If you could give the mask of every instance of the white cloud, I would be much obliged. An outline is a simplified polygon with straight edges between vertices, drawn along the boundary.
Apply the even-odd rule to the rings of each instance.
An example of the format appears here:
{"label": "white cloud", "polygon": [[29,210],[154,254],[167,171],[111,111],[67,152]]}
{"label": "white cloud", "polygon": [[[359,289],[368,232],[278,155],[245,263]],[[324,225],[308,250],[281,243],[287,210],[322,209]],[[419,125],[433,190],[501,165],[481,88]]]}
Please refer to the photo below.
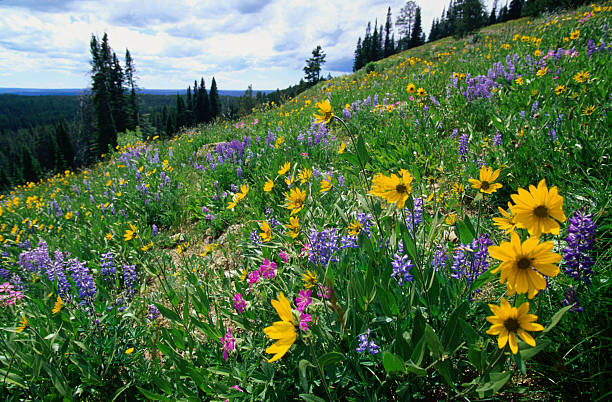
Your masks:
{"label": "white cloud", "polygon": [[[328,56],[323,70],[338,73],[349,71],[357,38],[363,35],[368,20],[384,24],[387,8],[391,6],[394,21],[405,0],[353,0],[341,1],[319,0],[232,0],[226,2],[189,0],[108,1],[24,0],[0,0],[0,87],[86,87],[89,83],[89,44],[92,33],[100,37],[106,31],[112,46],[122,60],[126,48],[130,49],[138,70],[139,86],[149,88],[184,88],[202,75],[208,83],[215,75],[221,89],[242,89],[251,84],[258,89],[282,88],[296,83],[303,76],[302,67],[316,45],[321,45]],[[428,34],[432,18],[440,15],[445,2],[433,0],[423,4],[423,29]]]}

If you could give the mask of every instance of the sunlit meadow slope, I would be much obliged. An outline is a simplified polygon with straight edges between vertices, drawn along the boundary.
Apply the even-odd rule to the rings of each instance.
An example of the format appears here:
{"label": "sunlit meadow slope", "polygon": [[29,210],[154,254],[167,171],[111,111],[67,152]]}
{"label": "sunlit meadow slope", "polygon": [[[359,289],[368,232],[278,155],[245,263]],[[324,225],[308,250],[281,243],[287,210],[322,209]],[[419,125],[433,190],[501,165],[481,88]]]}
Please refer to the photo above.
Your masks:
{"label": "sunlit meadow slope", "polygon": [[281,105],[267,104],[240,122],[222,122],[186,131],[171,141],[139,141],[135,132],[122,135],[118,149],[88,171],[70,172],[14,189],[0,198],[0,243],[1,397],[45,399],[254,400],[386,400],[480,398],[602,399],[610,395],[610,236],[611,146],[610,3],[562,14],[496,25],[461,40],[447,38],[385,59],[356,73],[326,81]]}

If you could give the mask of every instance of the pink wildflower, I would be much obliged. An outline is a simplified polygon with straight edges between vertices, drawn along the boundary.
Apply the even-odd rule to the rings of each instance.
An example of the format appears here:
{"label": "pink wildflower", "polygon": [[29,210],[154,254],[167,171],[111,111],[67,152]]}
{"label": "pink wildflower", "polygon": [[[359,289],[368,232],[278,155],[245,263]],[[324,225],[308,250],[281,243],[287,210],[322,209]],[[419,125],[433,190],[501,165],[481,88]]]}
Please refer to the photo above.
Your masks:
{"label": "pink wildflower", "polygon": [[260,266],[259,273],[263,278],[270,279],[275,276],[276,263],[272,262],[267,259],[266,258]]}
{"label": "pink wildflower", "polygon": [[235,350],[235,339],[233,336],[230,328],[229,327],[226,334],[223,338],[219,338],[222,343],[224,360],[227,360],[229,357],[229,352],[231,352]]}
{"label": "pink wildflower", "polygon": [[299,295],[296,299],[296,308],[299,312],[303,313],[307,306],[311,304],[312,302],[311,293],[312,293],[311,289],[306,289],[308,290],[300,290]]}
{"label": "pink wildflower", "polygon": [[239,313],[243,313],[244,310],[246,306],[246,304],[241,293],[237,293],[233,298],[234,304],[233,302],[234,307]]}
{"label": "pink wildflower", "polygon": [[308,330],[308,323],[312,321],[312,319],[311,315],[303,313],[300,315],[300,319],[299,328],[304,332]]}
{"label": "pink wildflower", "polygon": [[289,260],[288,256],[286,252],[282,250],[281,249],[279,253],[279,257],[284,263],[288,263],[289,261]]}

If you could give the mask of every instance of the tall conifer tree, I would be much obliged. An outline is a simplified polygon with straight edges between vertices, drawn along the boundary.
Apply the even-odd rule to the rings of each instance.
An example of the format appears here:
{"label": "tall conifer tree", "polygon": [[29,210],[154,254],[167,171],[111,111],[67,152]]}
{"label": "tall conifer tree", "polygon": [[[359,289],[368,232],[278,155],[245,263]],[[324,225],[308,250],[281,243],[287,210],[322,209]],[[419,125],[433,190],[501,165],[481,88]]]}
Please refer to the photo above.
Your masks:
{"label": "tall conifer tree", "polygon": [[213,120],[220,116],[221,110],[221,105],[218,92],[216,81],[214,77],[212,79],[211,86],[209,94],[210,106],[210,112],[211,120]]}

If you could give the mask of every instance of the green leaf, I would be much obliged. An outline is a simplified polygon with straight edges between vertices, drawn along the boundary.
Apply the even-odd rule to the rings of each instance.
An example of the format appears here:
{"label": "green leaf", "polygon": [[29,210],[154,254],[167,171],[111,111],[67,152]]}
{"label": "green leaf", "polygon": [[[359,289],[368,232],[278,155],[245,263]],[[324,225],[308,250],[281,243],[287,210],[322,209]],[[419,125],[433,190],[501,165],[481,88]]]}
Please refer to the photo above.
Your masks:
{"label": "green leaf", "polygon": [[304,392],[308,392],[308,384],[306,372],[308,367],[316,367],[307,360],[303,359],[301,359],[298,365],[299,369],[299,377],[302,388]]}
{"label": "green leaf", "polygon": [[395,297],[392,292],[386,289],[379,285],[377,288],[377,293],[378,297],[381,307],[386,315],[392,316],[396,316],[398,313],[398,305]]}
{"label": "green leaf", "polygon": [[532,358],[533,357],[542,350],[546,348],[550,343],[550,341],[545,339],[543,340],[538,340],[538,341],[535,347],[533,347],[525,349],[522,349],[518,352],[521,354],[521,358],[526,361]]}
{"label": "green leaf", "polygon": [[359,157],[364,166],[368,163],[370,158],[361,133],[358,134],[358,135],[356,147],[357,149],[357,154]]}
{"label": "green leaf", "polygon": [[454,351],[460,343],[463,332],[461,328],[460,320],[464,317],[468,307],[467,302],[465,301],[458,306],[448,318],[442,336],[442,344],[444,345],[444,349],[449,353]]}
{"label": "green leaf", "polygon": [[147,399],[152,400],[158,400],[165,401],[170,400],[170,399],[162,395],[154,393],[155,392],[148,391],[138,386],[136,386],[137,388]]}
{"label": "green leaf", "polygon": [[546,333],[553,329],[559,322],[563,316],[569,309],[573,307],[573,305],[569,305],[559,310],[552,318],[550,323],[549,324],[541,333]]}
{"label": "green leaf", "polygon": [[415,374],[419,376],[423,376],[427,374],[427,370],[421,367],[416,364],[411,360],[410,360],[406,363],[405,367],[406,371]]}
{"label": "green leaf", "polygon": [[489,377],[491,379],[476,390],[480,398],[487,397],[491,396],[498,392],[507,382],[511,378],[512,372],[510,371],[500,373],[491,373]]}
{"label": "green leaf", "polygon": [[126,390],[132,385],[132,383],[131,381],[129,382],[118,390],[113,397],[111,401],[112,402],[113,402]]}
{"label": "green leaf", "polygon": [[383,365],[387,373],[394,373],[398,372],[401,373],[405,372],[405,366],[404,362],[402,358],[388,351],[383,354]]}
{"label": "green leaf", "polygon": [[425,336],[428,347],[432,353],[435,359],[439,359],[441,357],[443,349],[442,345],[438,337],[435,333],[433,329],[427,324],[425,328]]}
{"label": "green leaf", "polygon": [[341,353],[337,352],[329,352],[319,357],[319,364],[321,365],[321,369],[325,368],[328,365],[335,364],[343,360],[344,360],[345,356]]}
{"label": "green leaf", "polygon": [[307,402],[326,402],[325,399],[323,399],[314,395],[310,394],[299,394],[300,398]]}
{"label": "green leaf", "polygon": [[182,322],[182,321],[178,315],[178,314],[159,303],[154,303],[157,307],[162,315],[166,318],[170,320],[174,321],[178,323]]}
{"label": "green leaf", "polygon": [[340,157],[348,162],[353,166],[357,168],[359,168],[359,161],[358,156],[352,153],[346,152],[342,154],[341,153]]}
{"label": "green leaf", "polygon": [[[461,243],[466,244],[470,244],[474,238],[475,236],[475,231],[468,226],[464,221],[458,220],[457,219],[456,225],[459,231],[460,239]],[[466,217],[465,219],[470,219]]]}

